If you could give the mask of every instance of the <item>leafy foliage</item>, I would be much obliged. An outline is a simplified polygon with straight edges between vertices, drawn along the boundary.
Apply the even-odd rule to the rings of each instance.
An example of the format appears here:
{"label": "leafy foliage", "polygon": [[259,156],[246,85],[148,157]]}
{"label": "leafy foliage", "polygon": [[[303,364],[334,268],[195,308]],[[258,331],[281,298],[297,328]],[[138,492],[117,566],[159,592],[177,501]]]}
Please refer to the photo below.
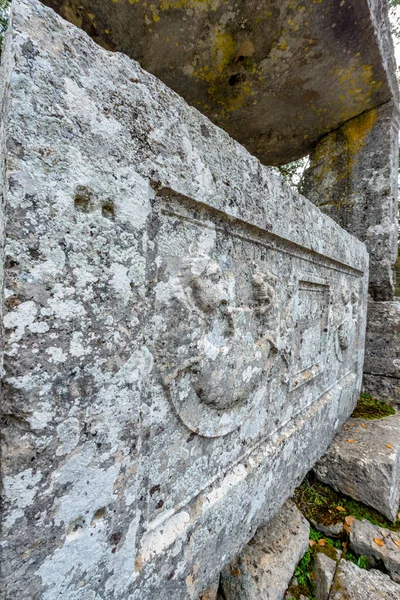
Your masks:
{"label": "leafy foliage", "polygon": [[307,169],[309,165],[309,157],[308,155],[300,159],[277,167],[272,167],[274,171],[282,175],[288,184],[299,191],[301,191],[302,181],[303,183],[304,174]]}

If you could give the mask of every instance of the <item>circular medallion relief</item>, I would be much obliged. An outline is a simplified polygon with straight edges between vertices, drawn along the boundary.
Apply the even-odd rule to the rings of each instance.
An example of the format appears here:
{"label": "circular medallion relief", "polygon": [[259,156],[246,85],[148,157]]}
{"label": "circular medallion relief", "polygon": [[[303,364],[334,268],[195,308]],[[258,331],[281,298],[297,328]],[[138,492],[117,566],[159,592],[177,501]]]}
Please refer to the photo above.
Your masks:
{"label": "circular medallion relief", "polygon": [[164,384],[167,388],[172,402],[179,416],[188,428],[204,437],[217,437],[225,435],[238,428],[251,414],[265,396],[266,388],[263,384],[263,375],[276,352],[276,346],[271,337],[260,334],[260,316],[269,311],[274,299],[273,276],[257,272],[253,272],[252,283],[253,295],[251,305],[236,307],[234,301],[234,277],[225,277],[217,261],[207,256],[200,255],[182,261],[176,275],[164,283],[162,304],[158,308],[166,325],[158,337],[157,358]]}

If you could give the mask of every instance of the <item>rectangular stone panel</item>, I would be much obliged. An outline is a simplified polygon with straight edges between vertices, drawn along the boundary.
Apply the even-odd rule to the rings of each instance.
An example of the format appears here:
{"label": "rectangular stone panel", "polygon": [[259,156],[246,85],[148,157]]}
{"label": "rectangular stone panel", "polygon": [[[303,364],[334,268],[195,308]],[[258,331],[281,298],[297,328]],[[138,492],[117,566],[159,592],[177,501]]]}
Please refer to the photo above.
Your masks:
{"label": "rectangular stone panel", "polygon": [[365,247],[259,163],[226,134],[123,54],[110,54],[36,0],[15,0],[2,62],[2,181],[4,216],[4,439],[3,479],[5,488],[3,582],[5,597],[74,600],[78,598],[148,600],[195,599],[252,536],[259,525],[269,521],[324,450],[353,407],[360,389],[364,342],[368,260]]}

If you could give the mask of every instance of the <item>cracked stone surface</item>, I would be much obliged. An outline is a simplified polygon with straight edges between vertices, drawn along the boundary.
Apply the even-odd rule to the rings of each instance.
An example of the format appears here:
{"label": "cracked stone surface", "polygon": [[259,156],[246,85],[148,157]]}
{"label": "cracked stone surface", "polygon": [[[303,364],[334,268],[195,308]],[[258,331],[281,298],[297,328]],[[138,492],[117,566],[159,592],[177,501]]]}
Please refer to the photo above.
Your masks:
{"label": "cracked stone surface", "polygon": [[367,421],[360,419],[351,418],[346,421],[346,425],[337,435],[324,456],[314,467],[317,477],[326,484],[331,485],[334,489],[368,505],[373,507],[392,521],[396,521],[399,505],[400,483],[400,414],[396,414],[385,418]]}
{"label": "cracked stone surface", "polygon": [[3,50],[1,142],[4,239],[4,427],[2,472],[4,481],[2,583],[5,597],[18,599],[187,600],[197,598],[263,525],[269,522],[323,452],[354,406],[361,387],[368,271],[368,257],[364,245],[341,228],[171,90],[125,55],[109,52],[36,0],[13,0],[11,24]]}
{"label": "cracked stone surface", "polygon": [[364,519],[361,521],[355,519],[350,530],[350,545],[352,549],[358,556],[362,555],[366,557],[371,565],[378,567],[382,564],[394,582],[400,583],[400,536],[398,532],[393,532],[387,529],[375,525]]}
{"label": "cracked stone surface", "polygon": [[226,600],[282,600],[296,567],[308,548],[310,527],[308,522],[302,515],[292,501],[288,501],[274,519],[266,526],[259,529],[255,536],[241,554],[221,572],[221,584]]}
{"label": "cracked stone surface", "polygon": [[374,569],[369,571],[360,568],[350,561],[341,560],[338,566],[329,597],[329,600],[360,600],[372,599],[387,600],[397,600],[400,596],[400,585],[395,583],[386,575],[379,571]]}

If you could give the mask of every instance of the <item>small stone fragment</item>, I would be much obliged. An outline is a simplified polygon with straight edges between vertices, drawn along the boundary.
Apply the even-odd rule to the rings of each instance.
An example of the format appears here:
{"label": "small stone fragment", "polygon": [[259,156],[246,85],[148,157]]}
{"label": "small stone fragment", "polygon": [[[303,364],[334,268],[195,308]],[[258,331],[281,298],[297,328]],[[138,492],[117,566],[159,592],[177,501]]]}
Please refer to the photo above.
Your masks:
{"label": "small stone fragment", "polygon": [[314,563],[314,569],[316,576],[315,580],[316,600],[327,600],[329,596],[337,565],[336,561],[319,551],[316,555]]}
{"label": "small stone fragment", "polygon": [[400,596],[400,585],[394,582],[386,575],[379,571],[375,570],[368,571],[360,568],[353,563],[342,559],[338,565],[329,597],[330,600],[399,600]]}
{"label": "small stone fragment", "polygon": [[282,600],[296,567],[308,548],[310,528],[309,524],[296,507],[293,502],[288,501],[272,521],[266,526],[259,529],[255,536],[241,554],[221,572],[221,583],[225,600]]}
{"label": "small stone fragment", "polygon": [[350,532],[350,545],[355,554],[365,556],[372,566],[378,566],[382,563],[394,582],[400,583],[400,534],[378,526],[374,525],[365,519],[361,521],[356,519],[354,522]]}
{"label": "small stone fragment", "polygon": [[324,535],[335,538],[339,537],[343,532],[343,522],[341,521],[337,523],[329,525],[324,524],[311,519],[310,521],[312,526],[318,531]]}

